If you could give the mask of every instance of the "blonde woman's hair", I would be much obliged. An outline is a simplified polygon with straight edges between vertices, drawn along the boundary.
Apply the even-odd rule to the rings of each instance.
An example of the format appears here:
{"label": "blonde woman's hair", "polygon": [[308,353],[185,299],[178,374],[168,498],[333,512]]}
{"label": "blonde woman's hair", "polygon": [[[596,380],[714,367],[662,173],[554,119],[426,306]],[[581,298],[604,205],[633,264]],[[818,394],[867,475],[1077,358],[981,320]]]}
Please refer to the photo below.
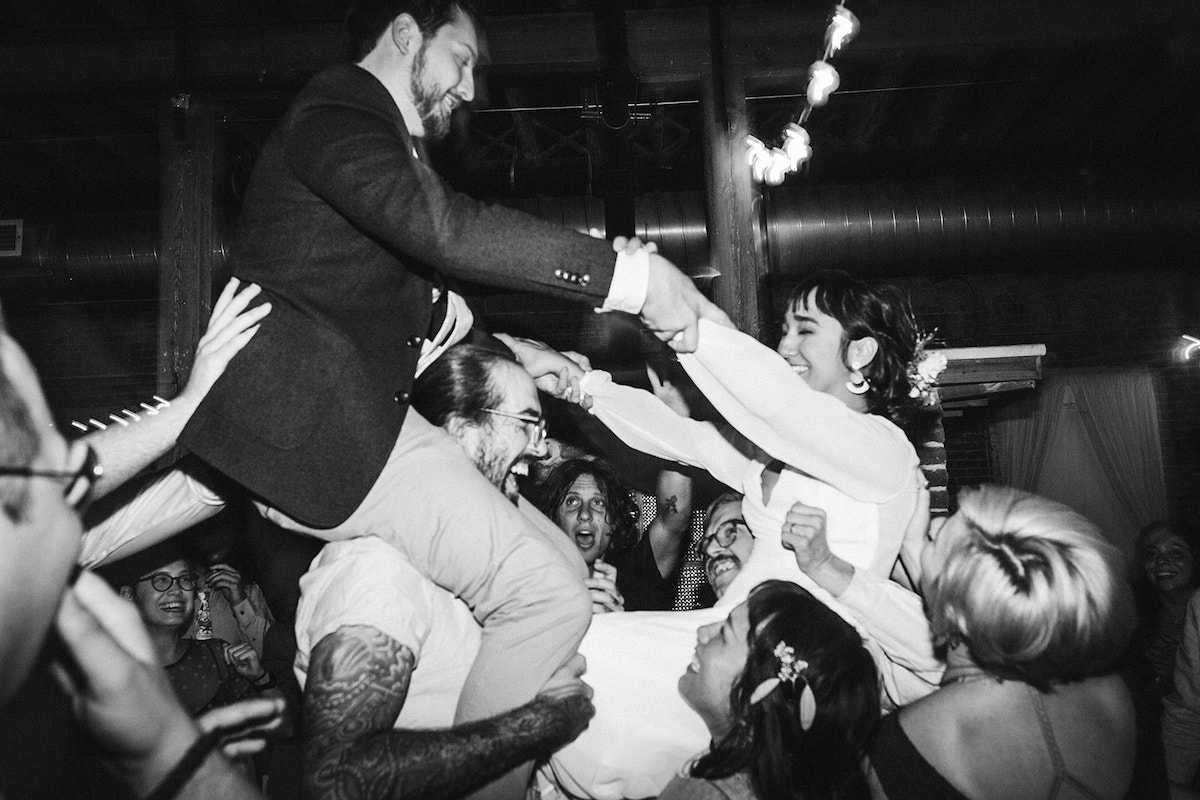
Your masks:
{"label": "blonde woman's hair", "polygon": [[1020,680],[1044,690],[1054,681],[1076,680],[1110,671],[1126,646],[1136,621],[1122,556],[1086,518],[1061,503],[1008,487],[984,486],[959,496],[958,524],[948,523],[934,544],[943,567],[930,581],[926,596],[932,628],[939,637],[964,640],[975,662],[999,677]]}

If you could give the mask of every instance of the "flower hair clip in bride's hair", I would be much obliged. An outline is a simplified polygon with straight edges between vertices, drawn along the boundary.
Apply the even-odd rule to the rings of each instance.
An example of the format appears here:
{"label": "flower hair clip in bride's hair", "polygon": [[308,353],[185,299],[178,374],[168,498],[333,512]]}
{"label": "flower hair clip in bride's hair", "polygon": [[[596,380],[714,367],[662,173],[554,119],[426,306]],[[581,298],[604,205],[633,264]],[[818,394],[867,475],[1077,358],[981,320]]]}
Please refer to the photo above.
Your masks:
{"label": "flower hair clip in bride's hair", "polygon": [[804,686],[800,699],[800,722],[802,729],[806,731],[810,729],[815,715],[815,698],[810,684],[801,674],[810,665],[806,660],[796,658],[794,649],[781,640],[774,649],[773,653],[780,663],[780,667],[776,676],[764,680],[755,688],[750,698],[750,704],[753,705],[761,701],[782,683],[788,683],[794,686],[798,677],[804,680]]}
{"label": "flower hair clip in bride's hair", "polygon": [[923,406],[936,405],[939,401],[937,390],[938,378],[947,367],[948,361],[943,353],[927,350],[927,345],[934,337],[936,332],[919,335],[917,341],[913,356],[908,365],[907,374],[911,388],[909,394],[910,398],[919,400]]}

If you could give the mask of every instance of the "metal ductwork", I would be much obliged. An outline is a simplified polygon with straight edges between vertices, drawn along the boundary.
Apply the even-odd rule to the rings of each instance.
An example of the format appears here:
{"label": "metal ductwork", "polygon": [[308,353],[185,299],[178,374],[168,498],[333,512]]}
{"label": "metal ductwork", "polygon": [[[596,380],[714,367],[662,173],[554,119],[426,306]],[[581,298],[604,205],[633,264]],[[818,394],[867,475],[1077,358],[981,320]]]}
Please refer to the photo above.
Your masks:
{"label": "metal ductwork", "polygon": [[[33,283],[49,286],[69,284],[81,287],[104,287],[111,290],[142,294],[156,285],[159,268],[160,229],[157,216],[150,212],[125,216],[87,216],[52,224],[26,223],[22,252],[16,257],[0,259],[0,286]],[[218,243],[218,257],[224,259],[225,246]]]}
{"label": "metal ductwork", "polygon": [[997,191],[977,194],[916,187],[847,187],[829,188],[785,188],[768,191],[764,217],[770,274],[787,277],[815,267],[841,267],[856,271],[885,270],[901,264],[920,264],[934,272],[940,264],[957,272],[1025,264],[1052,266],[1132,256],[1159,256],[1194,250],[1200,239],[1200,197],[1164,194],[1085,194],[1056,190],[1019,194]]}
{"label": "metal ductwork", "polygon": [[[858,272],[892,270],[899,266],[920,265],[914,272],[951,270],[957,273],[1005,265],[1020,257],[1013,269],[1032,264],[1053,268],[1085,258],[1093,262],[1135,254],[1140,259],[1195,251],[1200,245],[1200,198],[1163,194],[1084,196],[1053,191],[1015,196],[1000,192],[976,195],[910,187],[846,187],[828,188],[776,188],[766,193],[761,227],[771,275],[788,277],[813,268],[838,267]],[[154,285],[158,274],[159,226],[153,214],[129,218],[88,219],[68,224],[26,226],[22,256],[0,259],[0,276],[7,283],[29,279],[142,290]],[[699,191],[642,195],[635,202],[637,235],[657,243],[662,253],[696,279],[713,277],[722,265],[710,262],[704,197]],[[568,197],[504,200],[505,204],[577,230],[604,230],[604,202],[596,197]],[[227,257],[227,235],[218,229],[215,256],[222,265]]]}

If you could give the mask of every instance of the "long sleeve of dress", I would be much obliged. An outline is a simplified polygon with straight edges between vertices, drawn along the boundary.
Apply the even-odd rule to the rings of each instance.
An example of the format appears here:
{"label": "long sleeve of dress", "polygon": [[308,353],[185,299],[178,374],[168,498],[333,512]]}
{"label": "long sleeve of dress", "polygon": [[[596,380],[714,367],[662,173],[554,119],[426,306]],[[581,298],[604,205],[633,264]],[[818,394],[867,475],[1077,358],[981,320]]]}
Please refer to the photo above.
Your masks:
{"label": "long sleeve of dress", "polygon": [[1181,642],[1177,651],[1174,672],[1174,691],[1165,698],[1162,720],[1162,730],[1168,777],[1172,781],[1190,785],[1200,764],[1200,590],[1189,599]]}
{"label": "long sleeve of dress", "polygon": [[582,391],[593,398],[592,413],[631,447],[658,457],[705,469],[719,481],[739,491],[743,491],[744,472],[750,460],[721,435],[713,424],[681,417],[649,392],[615,383],[607,372],[596,370],[586,374],[580,383]]}
{"label": "long sleeve of dress", "polygon": [[835,487],[855,499],[879,503],[892,498],[905,489],[912,480],[908,470],[918,463],[912,446],[898,427],[879,416],[855,412],[835,397],[811,389],[776,352],[740,332],[701,319],[699,344],[695,353],[681,355],[679,360],[702,393],[736,429],[773,457]]}
{"label": "long sleeve of dress", "polygon": [[856,570],[849,586],[836,598],[878,643],[893,662],[909,670],[930,674],[936,686],[945,665],[935,655],[930,627],[925,615],[921,598],[893,581],[863,570]]}

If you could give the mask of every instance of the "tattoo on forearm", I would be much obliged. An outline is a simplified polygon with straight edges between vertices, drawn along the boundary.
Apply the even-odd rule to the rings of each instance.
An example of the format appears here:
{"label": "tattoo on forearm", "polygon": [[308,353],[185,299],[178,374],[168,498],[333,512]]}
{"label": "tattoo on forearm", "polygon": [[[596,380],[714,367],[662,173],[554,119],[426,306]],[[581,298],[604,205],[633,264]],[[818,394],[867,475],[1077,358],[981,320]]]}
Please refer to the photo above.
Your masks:
{"label": "tattoo on forearm", "polygon": [[659,497],[657,500],[657,511],[660,516],[665,515],[674,515],[678,514],[678,498],[674,495],[667,497]]}
{"label": "tattoo on forearm", "polygon": [[547,754],[580,734],[593,712],[589,699],[577,694],[561,699],[539,698],[515,710],[489,719],[439,730],[399,730],[392,727],[403,706],[416,659],[411,651],[372,627],[346,626],[321,640],[311,654],[305,697],[305,790],[311,798],[404,798],[408,800],[431,800],[458,797],[522,763]]}

